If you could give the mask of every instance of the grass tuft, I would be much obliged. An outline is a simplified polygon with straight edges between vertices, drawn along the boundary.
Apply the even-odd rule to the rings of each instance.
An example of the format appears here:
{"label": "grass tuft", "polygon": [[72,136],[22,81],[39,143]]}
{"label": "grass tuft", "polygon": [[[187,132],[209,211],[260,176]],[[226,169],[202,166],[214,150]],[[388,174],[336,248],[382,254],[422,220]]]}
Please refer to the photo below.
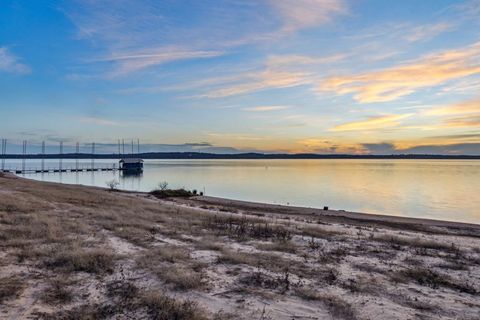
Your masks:
{"label": "grass tuft", "polygon": [[94,273],[111,273],[113,270],[114,264],[116,257],[108,251],[100,249],[94,249],[86,250],[78,248],[76,248],[69,250],[63,250],[52,254],[54,256],[46,259],[45,264],[47,267],[60,268],[70,271]]}
{"label": "grass tuft", "polygon": [[197,303],[190,300],[180,301],[169,297],[156,291],[148,291],[141,296],[141,304],[147,308],[149,314],[153,319],[164,320],[203,320],[207,318],[203,310],[199,307]]}

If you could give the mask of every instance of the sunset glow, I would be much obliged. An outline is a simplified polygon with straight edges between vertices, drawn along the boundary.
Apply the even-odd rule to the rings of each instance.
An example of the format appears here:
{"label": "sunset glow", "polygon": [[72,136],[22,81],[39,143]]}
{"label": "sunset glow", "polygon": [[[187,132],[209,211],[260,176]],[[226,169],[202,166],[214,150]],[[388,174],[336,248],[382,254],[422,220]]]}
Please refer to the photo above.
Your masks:
{"label": "sunset glow", "polygon": [[158,1],[27,1],[5,0],[0,5],[0,102],[2,122],[0,135],[13,142],[28,139],[31,143],[64,141],[68,143],[94,141],[114,144],[118,138],[139,139],[156,151],[156,145],[187,146],[185,150],[217,152],[291,152],[377,154],[405,153],[480,154],[480,2],[475,0],[367,1],[338,0]]}

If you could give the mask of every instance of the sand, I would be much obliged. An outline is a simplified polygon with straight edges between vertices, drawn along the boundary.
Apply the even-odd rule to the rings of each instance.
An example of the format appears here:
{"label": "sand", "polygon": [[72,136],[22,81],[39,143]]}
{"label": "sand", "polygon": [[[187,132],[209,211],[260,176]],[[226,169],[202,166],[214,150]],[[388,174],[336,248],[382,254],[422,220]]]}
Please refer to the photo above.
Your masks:
{"label": "sand", "polygon": [[[158,199],[146,193],[128,192],[114,192],[100,188],[39,182],[0,173],[0,319],[40,318],[45,319],[248,319],[480,319],[480,225],[265,204],[206,197]],[[166,304],[159,296],[171,298],[177,304]]]}

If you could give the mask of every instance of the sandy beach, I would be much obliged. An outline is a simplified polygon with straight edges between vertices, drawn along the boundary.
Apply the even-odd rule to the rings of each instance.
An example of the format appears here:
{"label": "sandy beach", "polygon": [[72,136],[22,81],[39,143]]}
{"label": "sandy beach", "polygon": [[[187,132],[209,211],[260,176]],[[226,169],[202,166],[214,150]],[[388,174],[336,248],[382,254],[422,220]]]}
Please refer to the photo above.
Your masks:
{"label": "sandy beach", "polygon": [[264,204],[209,197],[159,199],[147,193],[113,191],[100,188],[40,182],[0,173],[0,319],[480,319],[480,225],[349,212]]}

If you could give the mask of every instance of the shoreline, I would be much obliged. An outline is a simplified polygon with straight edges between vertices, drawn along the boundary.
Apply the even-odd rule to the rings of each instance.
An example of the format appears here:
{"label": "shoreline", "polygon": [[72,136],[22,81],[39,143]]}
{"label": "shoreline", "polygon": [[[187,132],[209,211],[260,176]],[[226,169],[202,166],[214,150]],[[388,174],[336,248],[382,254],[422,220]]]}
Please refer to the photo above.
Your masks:
{"label": "shoreline", "polygon": [[[378,213],[371,213],[332,209],[324,210],[320,208],[312,207],[294,206],[261,202],[250,201],[211,196],[196,196],[190,198],[190,202],[194,202],[200,205],[206,204],[219,206],[246,209],[258,212],[268,213],[274,211],[281,213],[288,214],[304,215],[308,216],[313,214],[325,217],[330,217],[332,221],[349,220],[353,220],[367,222],[380,222],[396,224],[415,224],[436,227],[463,228],[472,228],[477,229],[480,233],[480,223],[475,223],[428,218],[400,216],[398,215],[389,215]],[[41,181],[19,176],[13,173],[5,173],[4,171],[3,175],[43,183],[49,183],[61,185],[78,186],[109,191],[109,189],[105,187],[63,183],[57,182]],[[149,195],[149,192],[118,189],[117,192],[134,194]],[[189,202],[188,199],[175,198],[176,202]]]}
{"label": "shoreline", "polygon": [[204,196],[198,201],[210,204],[246,208],[261,211],[271,211],[284,212],[289,214],[312,215],[330,216],[331,218],[346,219],[369,221],[415,224],[419,224],[431,226],[446,227],[465,227],[480,228],[480,224],[435,219],[425,218],[421,218],[401,216],[359,212],[342,210],[332,210],[334,209],[325,210],[320,208],[284,205],[232,199],[210,196]]}

